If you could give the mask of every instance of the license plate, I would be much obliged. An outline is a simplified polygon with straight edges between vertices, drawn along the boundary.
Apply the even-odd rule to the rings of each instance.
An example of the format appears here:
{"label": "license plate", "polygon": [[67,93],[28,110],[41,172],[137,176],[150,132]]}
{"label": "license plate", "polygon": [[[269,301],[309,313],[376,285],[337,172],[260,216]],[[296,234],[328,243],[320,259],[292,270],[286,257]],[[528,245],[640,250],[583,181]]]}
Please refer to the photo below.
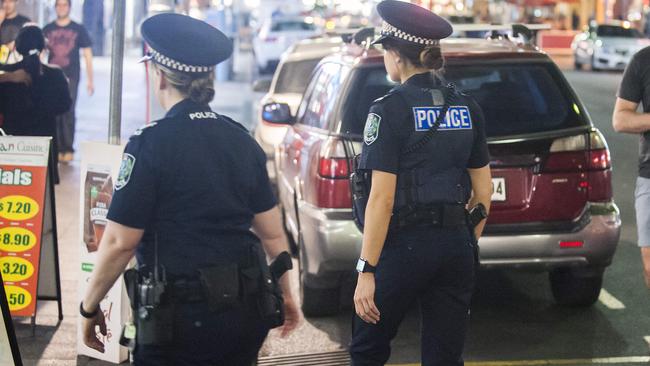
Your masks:
{"label": "license plate", "polygon": [[506,201],[506,187],[505,178],[492,178],[493,189],[493,193],[491,199],[493,201],[501,202]]}

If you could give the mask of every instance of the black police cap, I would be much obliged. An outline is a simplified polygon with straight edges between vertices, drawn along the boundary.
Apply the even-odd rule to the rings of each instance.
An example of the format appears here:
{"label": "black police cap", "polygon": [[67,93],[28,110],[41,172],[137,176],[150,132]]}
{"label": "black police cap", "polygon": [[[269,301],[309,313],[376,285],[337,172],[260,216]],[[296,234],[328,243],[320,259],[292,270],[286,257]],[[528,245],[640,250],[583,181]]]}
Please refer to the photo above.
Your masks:
{"label": "black police cap", "polygon": [[141,33],[150,50],[150,55],[144,59],[149,60],[174,70],[191,73],[199,73],[212,71],[215,65],[229,58],[233,51],[232,43],[223,33],[214,27],[202,21],[183,15],[171,13],[166,13],[153,16],[144,21],[141,27]]}
{"label": "black police cap", "polygon": [[377,5],[377,10],[379,14],[384,21],[382,26],[381,35],[373,43],[382,43],[385,39],[390,38],[412,43],[427,45],[431,45],[436,44],[439,40],[447,37],[451,35],[453,31],[451,24],[446,20],[428,10],[417,5],[405,2],[393,0],[385,0]]}

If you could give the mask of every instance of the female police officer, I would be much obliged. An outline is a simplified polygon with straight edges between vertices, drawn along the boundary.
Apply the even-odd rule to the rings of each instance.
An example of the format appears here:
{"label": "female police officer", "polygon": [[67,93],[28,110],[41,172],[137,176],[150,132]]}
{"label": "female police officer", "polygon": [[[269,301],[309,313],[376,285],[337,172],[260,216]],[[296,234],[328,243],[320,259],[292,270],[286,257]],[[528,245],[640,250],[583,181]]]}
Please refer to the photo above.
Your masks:
{"label": "female police officer", "polygon": [[[137,131],[126,147],[108,215],[109,221],[99,246],[98,261],[80,308],[84,343],[103,353],[103,344],[97,339],[95,326],[105,335],[106,327],[99,303],[135,253],[140,273],[165,268],[158,280],[166,280],[165,292],[173,291],[170,300],[174,302],[171,327],[158,326],[151,336],[165,338],[155,332],[168,328],[171,342],[163,345],[137,344],[135,351],[135,365],[251,365],[269,330],[252,304],[243,304],[217,311],[195,289],[202,289],[204,278],[197,282],[198,270],[205,268],[218,268],[214,285],[227,287],[233,284],[219,278],[238,278],[229,269],[228,263],[240,263],[252,244],[259,240],[251,231],[251,226],[259,237],[267,254],[272,258],[288,248],[265,168],[265,155],[243,127],[228,118],[212,112],[208,105],[214,95],[214,65],[230,57],[233,48],[226,36],[206,23],[178,14],[161,14],[147,19],[142,26],[142,35],[152,51],[146,59],[150,61],[156,97],[167,113],[163,119]],[[300,313],[292,298],[286,275],[280,281],[284,291],[286,319],[283,329],[284,335],[296,327]],[[185,296],[174,296],[178,291]]]}
{"label": "female police officer", "polygon": [[[384,365],[390,357],[390,344],[405,313],[415,300],[419,300],[422,319],[422,362],[423,366],[440,365],[461,365],[464,339],[474,281],[475,252],[473,235],[468,228],[466,206],[483,205],[483,218],[487,215],[491,194],[491,180],[487,147],[482,115],[476,103],[468,97],[437,84],[430,70],[440,71],[443,65],[439,41],[452,33],[451,24],[425,9],[409,3],[388,0],[379,3],[377,9],[384,21],[380,37],[373,43],[381,43],[385,51],[384,62],[390,78],[402,84],[372,104],[366,123],[363,149],[358,168],[371,172],[372,184],[365,212],[365,224],[357,285],[354,297],[356,316],[353,322],[353,337],[350,351],[354,365]],[[452,104],[431,137],[422,139],[444,111],[443,104]],[[475,228],[475,237],[480,236],[483,223]]]}

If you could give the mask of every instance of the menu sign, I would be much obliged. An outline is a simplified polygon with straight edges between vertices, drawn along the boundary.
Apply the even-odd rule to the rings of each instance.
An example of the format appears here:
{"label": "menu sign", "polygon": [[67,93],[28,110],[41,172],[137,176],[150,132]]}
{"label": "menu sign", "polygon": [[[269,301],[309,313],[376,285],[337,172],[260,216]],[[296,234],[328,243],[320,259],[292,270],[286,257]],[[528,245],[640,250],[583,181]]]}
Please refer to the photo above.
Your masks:
{"label": "menu sign", "polygon": [[13,316],[35,316],[42,237],[45,202],[45,195],[47,184],[49,151],[51,139],[47,137],[24,137],[2,136],[0,140],[0,269],[4,282],[4,287],[9,308]]}

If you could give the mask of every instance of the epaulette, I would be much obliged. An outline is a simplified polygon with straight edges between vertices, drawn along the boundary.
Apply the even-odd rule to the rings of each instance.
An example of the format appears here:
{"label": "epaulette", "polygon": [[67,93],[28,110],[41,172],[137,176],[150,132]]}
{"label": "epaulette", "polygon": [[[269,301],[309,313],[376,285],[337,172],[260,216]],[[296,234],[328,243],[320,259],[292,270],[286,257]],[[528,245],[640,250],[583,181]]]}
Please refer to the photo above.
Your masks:
{"label": "epaulette", "polygon": [[386,100],[390,97],[398,93],[398,88],[392,88],[388,93],[383,96],[376,99],[371,103],[373,104],[380,103]]}
{"label": "epaulette", "polygon": [[223,115],[220,114],[219,116],[229,123],[233,125],[238,128],[239,128],[247,133],[249,133],[249,130],[244,126],[240,123],[227,116]]}
{"label": "epaulette", "polygon": [[139,128],[134,132],[133,136],[139,136],[147,129],[153,127],[157,125],[157,122],[154,122],[147,124]]}

